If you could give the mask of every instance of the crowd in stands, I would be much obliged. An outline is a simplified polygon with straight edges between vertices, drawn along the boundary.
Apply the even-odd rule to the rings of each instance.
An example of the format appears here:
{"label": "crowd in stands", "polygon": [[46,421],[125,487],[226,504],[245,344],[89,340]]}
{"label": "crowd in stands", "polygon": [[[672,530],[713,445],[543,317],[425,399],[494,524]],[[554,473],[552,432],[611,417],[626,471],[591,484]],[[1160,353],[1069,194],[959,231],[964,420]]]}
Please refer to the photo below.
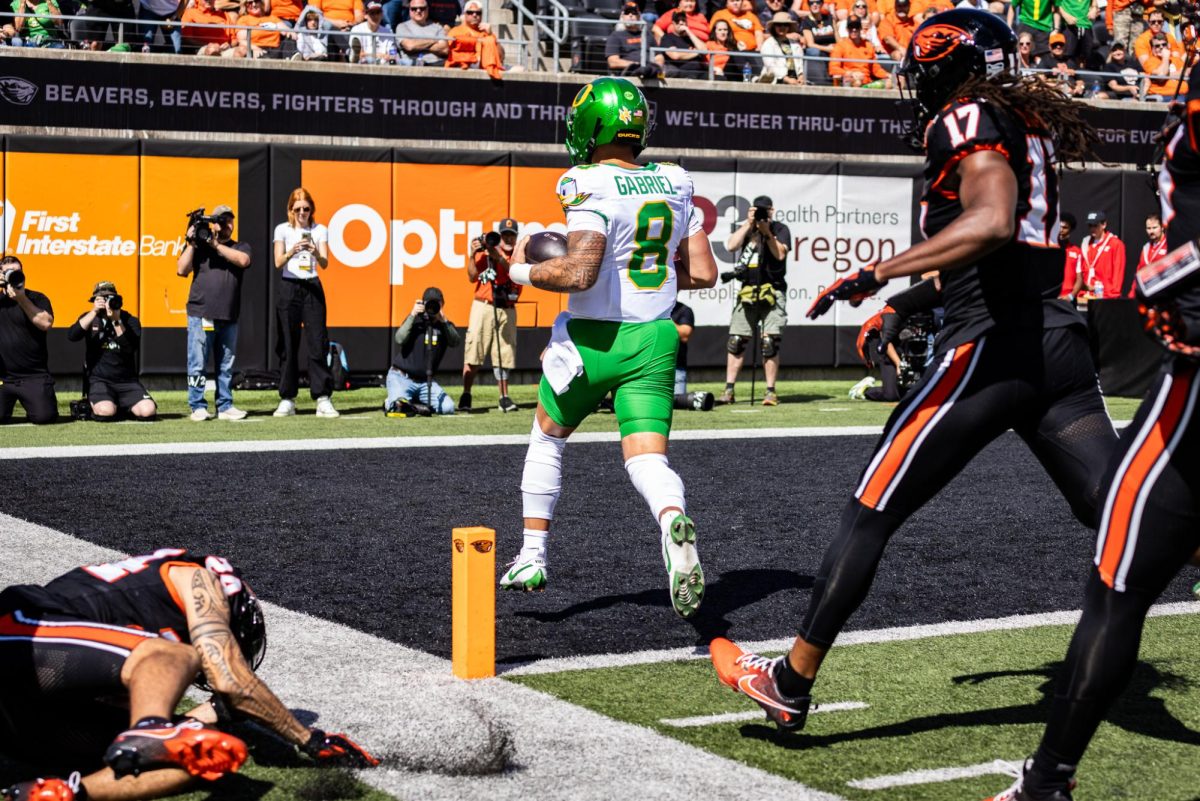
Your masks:
{"label": "crowd in stands", "polygon": [[[241,58],[245,57],[480,68],[497,78],[506,70],[505,51],[478,0],[314,0],[303,6],[301,0],[11,0],[12,13],[0,28],[0,44],[33,47],[75,47],[154,51]],[[955,6],[954,0],[626,0],[605,41],[601,71],[645,78],[691,77],[790,84],[823,83],[853,87],[886,88],[892,85],[891,67],[903,54],[917,24]],[[1054,82],[1068,95],[1120,99],[1169,100],[1177,91],[1186,52],[1197,32],[1163,0],[963,0],[956,5],[982,8],[1003,17],[1019,33],[1019,67]],[[604,19],[596,0],[568,0],[581,18]],[[130,21],[116,32],[112,19]],[[532,10],[534,0],[516,0]]]}

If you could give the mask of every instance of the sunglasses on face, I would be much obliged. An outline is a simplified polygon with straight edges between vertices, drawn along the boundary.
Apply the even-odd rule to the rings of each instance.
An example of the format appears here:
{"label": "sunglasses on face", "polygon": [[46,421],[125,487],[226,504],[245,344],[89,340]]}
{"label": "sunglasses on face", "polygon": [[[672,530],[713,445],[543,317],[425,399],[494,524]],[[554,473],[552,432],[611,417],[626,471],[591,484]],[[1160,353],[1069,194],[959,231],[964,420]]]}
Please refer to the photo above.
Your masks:
{"label": "sunglasses on face", "polygon": [[1026,41],[1021,41],[1020,43],[1019,41],[1019,46],[1024,47],[1030,47],[1032,44],[1032,42]]}
{"label": "sunglasses on face", "polygon": [[463,13],[466,15],[481,16],[482,12],[479,10],[469,10]]}
{"label": "sunglasses on face", "polygon": [[1159,25],[1163,24],[1164,21],[1160,19],[1153,19],[1149,20],[1149,25]]}

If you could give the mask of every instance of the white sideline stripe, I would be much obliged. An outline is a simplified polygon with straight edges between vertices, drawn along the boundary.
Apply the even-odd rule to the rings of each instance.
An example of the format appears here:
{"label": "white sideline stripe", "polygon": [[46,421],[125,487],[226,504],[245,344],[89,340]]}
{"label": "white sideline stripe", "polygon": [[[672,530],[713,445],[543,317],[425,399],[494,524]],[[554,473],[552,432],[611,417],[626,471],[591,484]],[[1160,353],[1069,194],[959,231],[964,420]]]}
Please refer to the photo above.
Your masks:
{"label": "white sideline stripe", "polygon": [[[478,743],[466,705],[479,704],[510,729],[515,747],[515,768],[500,775],[472,777],[413,772],[387,767],[357,772],[358,779],[397,798],[427,801],[461,801],[467,799],[518,801],[548,797],[565,801],[609,801],[613,798],[706,798],[775,797],[798,801],[841,801],[845,799],[715,755],[643,727],[617,721],[515,683],[497,679],[468,682],[452,679],[448,661],[344,626],[264,603],[270,630],[269,657],[260,672],[266,683],[294,709],[321,713],[315,725],[347,733],[384,758],[408,753],[459,752]],[[82,564],[110,562],[127,556],[0,513],[0,587],[16,583],[43,582]]]}
{"label": "white sideline stripe", "polygon": [[[659,723],[678,728],[696,727],[764,719],[764,713],[759,709],[758,711],[723,713],[690,717],[661,719]],[[849,701],[849,702],[822,703],[811,709],[809,715],[813,714],[864,709],[869,708],[868,704],[864,702]]]}
{"label": "white sideline stripe", "polygon": [[995,761],[968,766],[921,770],[916,770],[898,774],[887,775],[846,782],[849,787],[865,790],[878,790],[906,786],[946,782],[959,779],[998,774],[1010,776],[1017,776],[1017,767],[1002,760]]}
{"label": "white sideline stripe", "polygon": [[[388,449],[397,448],[428,448],[473,447],[489,445],[524,445],[528,443],[528,433],[492,436],[470,435],[459,436],[371,437],[320,439],[125,444],[120,446],[122,456],[218,454],[227,453]],[[822,426],[818,427],[708,430],[681,430],[670,433],[673,440],[715,440],[880,435],[883,426]],[[113,445],[29,447],[0,448],[0,459],[67,458],[107,457],[113,455]],[[571,443],[619,442],[618,432],[584,432],[572,434]]]}
{"label": "white sideline stripe", "polygon": [[[995,631],[1022,629],[1055,625],[1070,625],[1077,622],[1081,614],[1080,610],[1072,610],[978,620],[956,621],[935,624],[844,632],[838,638],[834,647],[911,640]],[[498,670],[506,675],[527,675],[630,666],[682,660],[708,658],[708,647],[691,647],[641,651],[623,654],[608,654],[546,659],[507,667],[498,665]],[[1148,617],[1200,614],[1200,604],[1192,600],[1155,605],[1150,609]],[[759,653],[783,652],[789,650],[794,642],[793,638],[776,639],[738,643],[744,650]]]}

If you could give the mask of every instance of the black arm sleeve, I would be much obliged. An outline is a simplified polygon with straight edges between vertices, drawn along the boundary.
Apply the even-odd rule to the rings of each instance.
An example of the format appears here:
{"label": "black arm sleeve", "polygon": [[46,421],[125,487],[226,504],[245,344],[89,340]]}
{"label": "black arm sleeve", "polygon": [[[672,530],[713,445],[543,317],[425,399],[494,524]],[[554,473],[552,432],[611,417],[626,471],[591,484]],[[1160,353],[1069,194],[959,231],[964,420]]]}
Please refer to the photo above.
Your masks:
{"label": "black arm sleeve", "polygon": [[69,327],[67,334],[67,339],[72,342],[76,342],[82,340],[87,334],[81,326],[79,321],[84,314]]}

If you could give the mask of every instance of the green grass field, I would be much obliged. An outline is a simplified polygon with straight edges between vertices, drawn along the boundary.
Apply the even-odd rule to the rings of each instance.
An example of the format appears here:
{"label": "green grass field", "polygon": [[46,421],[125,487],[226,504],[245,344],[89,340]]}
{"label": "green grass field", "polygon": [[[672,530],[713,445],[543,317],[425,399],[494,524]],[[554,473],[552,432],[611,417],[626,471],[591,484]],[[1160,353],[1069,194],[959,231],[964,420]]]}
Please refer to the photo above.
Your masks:
{"label": "green grass field", "polygon": [[[863,702],[868,708],[812,714],[802,733],[780,733],[760,715],[753,721],[676,728],[661,721],[722,713],[756,711],[754,703],[720,684],[708,659],[519,677],[514,680],[615,718],[646,727],[709,751],[856,801],[956,801],[985,798],[1009,785],[1010,779],[998,774],[880,789],[857,789],[848,782],[912,771],[973,766],[999,759],[1016,763],[1033,751],[1044,728],[1053,673],[1064,657],[1073,626],[1052,626],[833,648],[826,662],[814,693],[817,702]],[[1192,801],[1200,790],[1200,694],[1195,671],[1200,644],[1200,616],[1186,615],[1148,620],[1139,666],[1133,682],[1101,728],[1079,770],[1078,799],[1136,799],[1140,801]]]}
{"label": "green grass field", "polygon": [[[106,423],[69,421],[68,402],[74,395],[59,392],[60,414],[66,422],[40,427],[24,424],[19,409],[12,425],[4,427],[3,446],[14,447],[248,440],[312,439],[366,437],[526,434],[538,392],[535,385],[514,386],[511,394],[522,410],[505,415],[498,410],[496,387],[475,387],[475,411],[447,417],[389,420],[380,411],[386,393],[381,387],[338,393],[333,399],[342,416],[336,419],[316,419],[312,401],[305,395],[300,396],[296,417],[277,419],[271,415],[279,400],[274,391],[235,391],[235,404],[251,414],[246,420],[235,422],[212,420],[200,424],[189,420],[185,391],[154,392],[161,416],[157,421]],[[849,400],[846,395],[853,381],[799,381],[779,383],[780,405],[772,408],[749,404],[750,382],[737,385],[739,404],[706,412],[676,412],[673,425],[678,430],[836,426],[882,426],[894,405]],[[1109,398],[1109,411],[1115,420],[1129,420],[1140,399]],[[614,415],[602,413],[589,417],[580,431],[617,431]],[[719,393],[724,384],[694,384],[688,388]],[[461,387],[446,388],[457,402]]]}

